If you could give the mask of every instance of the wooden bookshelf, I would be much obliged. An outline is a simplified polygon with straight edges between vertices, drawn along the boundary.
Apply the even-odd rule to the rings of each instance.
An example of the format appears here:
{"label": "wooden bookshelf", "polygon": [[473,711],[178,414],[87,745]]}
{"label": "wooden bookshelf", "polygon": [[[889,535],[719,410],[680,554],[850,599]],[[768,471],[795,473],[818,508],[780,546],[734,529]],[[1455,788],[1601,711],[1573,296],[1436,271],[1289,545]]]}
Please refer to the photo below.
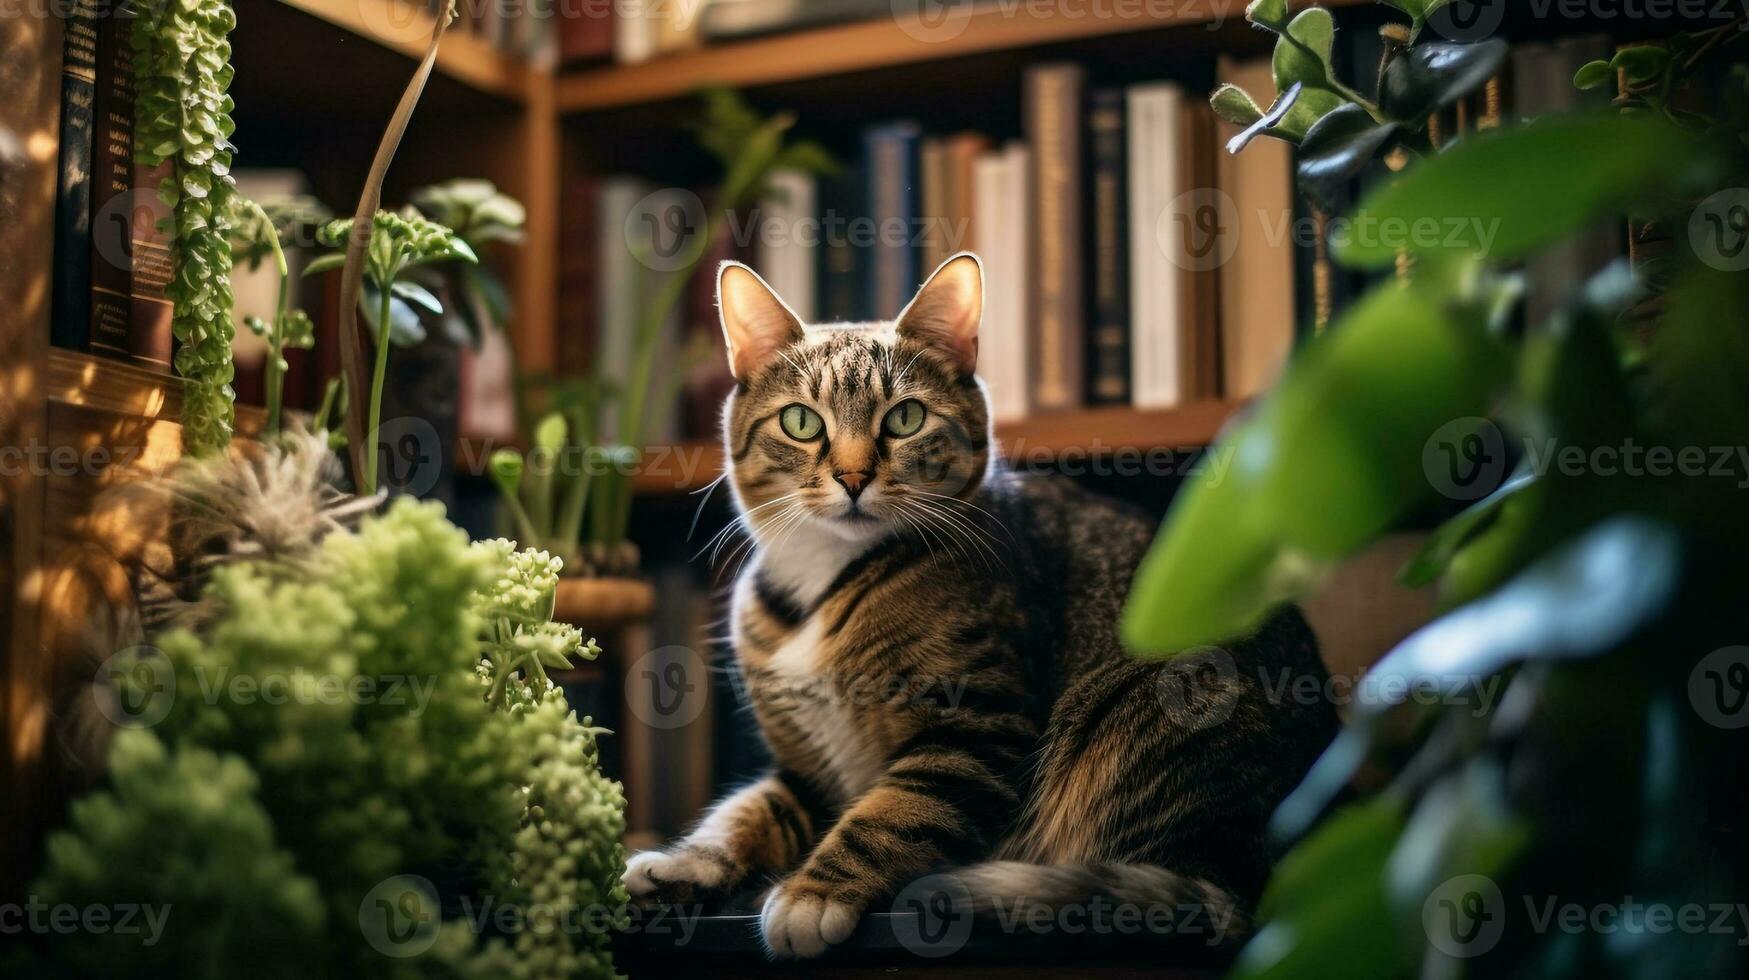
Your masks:
{"label": "wooden bookshelf", "polygon": [[[1141,410],[1126,408],[1100,408],[1040,415],[1022,422],[997,427],[1005,456],[1021,464],[1040,464],[1071,454],[1097,456],[1165,449],[1184,449],[1208,446],[1241,405],[1225,401],[1203,401],[1168,410]],[[690,492],[703,488],[722,474],[723,450],[717,442],[690,442],[648,448],[633,484],[641,494],[666,494]]]}
{"label": "wooden bookshelf", "polygon": [[[435,23],[427,5],[400,0],[274,0],[286,6],[311,14],[352,34],[416,60],[423,56]],[[459,24],[451,24],[440,44],[436,71],[485,93],[519,101],[529,98],[533,89],[548,82],[550,74],[496,48],[478,36],[462,30]]]}
{"label": "wooden bookshelf", "polygon": [[[1102,37],[1180,27],[1215,26],[1243,18],[1243,4],[1139,4],[1101,17],[1078,5],[1050,5],[1042,12],[1027,4],[947,5],[942,17],[925,23],[912,16],[898,16],[805,30],[771,37],[710,46],[693,52],[660,57],[641,64],[587,69],[561,74],[556,90],[560,112],[575,113],[639,105],[682,97],[705,85],[752,87],[800,81]],[[1374,0],[1319,0],[1326,7],[1354,6]],[[1310,0],[1292,0],[1295,10],[1312,5]]]}

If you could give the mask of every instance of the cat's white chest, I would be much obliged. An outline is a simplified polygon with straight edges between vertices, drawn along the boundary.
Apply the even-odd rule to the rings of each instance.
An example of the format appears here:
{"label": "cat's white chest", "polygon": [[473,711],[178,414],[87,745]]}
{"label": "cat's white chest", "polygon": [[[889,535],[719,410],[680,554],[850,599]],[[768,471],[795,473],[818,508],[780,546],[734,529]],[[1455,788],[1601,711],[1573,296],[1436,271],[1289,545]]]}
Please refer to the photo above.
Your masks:
{"label": "cat's white chest", "polygon": [[847,800],[860,795],[872,787],[884,769],[884,757],[866,714],[872,706],[856,699],[862,685],[833,671],[829,651],[823,647],[822,617],[813,617],[777,648],[765,666],[770,674],[766,696],[778,700],[778,705],[805,739],[805,749],[820,760]]}

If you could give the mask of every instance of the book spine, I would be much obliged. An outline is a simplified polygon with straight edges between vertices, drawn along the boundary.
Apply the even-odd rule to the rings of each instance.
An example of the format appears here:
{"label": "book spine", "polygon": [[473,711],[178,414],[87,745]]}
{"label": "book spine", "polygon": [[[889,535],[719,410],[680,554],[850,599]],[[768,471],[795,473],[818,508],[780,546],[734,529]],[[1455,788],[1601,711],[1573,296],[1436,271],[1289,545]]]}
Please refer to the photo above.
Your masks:
{"label": "book spine", "polygon": [[130,322],[128,334],[128,350],[135,358],[166,366],[171,363],[173,344],[172,325],[174,306],[166,292],[174,273],[170,248],[170,229],[171,209],[157,196],[157,187],[172,174],[173,160],[147,167],[136,160],[134,164],[132,199],[133,205],[130,282]]}
{"label": "book spine", "polygon": [[980,247],[976,234],[976,211],[973,184],[973,172],[976,159],[989,148],[989,140],[978,133],[961,133],[951,138],[947,145],[948,160],[946,170],[948,189],[946,197],[947,213],[947,251],[949,256],[961,251],[975,251]]}
{"label": "book spine", "polygon": [[[1184,281],[1179,310],[1181,365],[1180,391],[1186,399],[1212,399],[1220,395],[1220,372],[1218,263],[1190,260],[1181,271]],[[1215,187],[1214,116],[1206,100],[1187,98],[1184,102],[1182,183],[1174,191],[1174,201],[1195,200],[1201,190]],[[1218,246],[1218,240],[1203,244]]]}
{"label": "book spine", "polygon": [[778,170],[771,174],[769,184],[772,193],[761,202],[756,267],[774,290],[805,323],[816,320],[817,307],[815,291],[816,241],[809,226],[816,211],[817,188],[813,177],[800,171]]}
{"label": "book spine", "polygon": [[612,0],[562,0],[557,9],[559,58],[562,63],[569,64],[606,60],[612,57],[614,50],[614,21]]}
{"label": "book spine", "polygon": [[1033,154],[1031,202],[1038,232],[1033,236],[1032,347],[1037,353],[1033,368],[1033,405],[1042,410],[1072,409],[1083,404],[1083,325],[1081,178],[1081,106],[1085,72],[1077,65],[1049,65],[1029,70],[1024,81],[1025,128]]}
{"label": "book spine", "polygon": [[822,179],[820,190],[820,216],[821,242],[818,252],[818,277],[819,313],[822,322],[851,322],[869,318],[864,293],[867,282],[868,216],[864,200],[866,178],[860,165],[846,165],[839,173]]}
{"label": "book spine", "polygon": [[907,303],[918,284],[918,250],[916,246],[918,166],[917,160],[919,137],[916,125],[908,122],[879,127],[865,134],[867,193],[874,225],[868,272],[868,305],[873,318],[895,317]]}
{"label": "book spine", "polygon": [[556,367],[561,377],[581,376],[589,371],[597,336],[598,313],[596,295],[598,268],[598,209],[601,190],[599,182],[578,173],[565,181],[561,190],[561,247],[557,305]]}
{"label": "book spine", "polygon": [[1090,308],[1093,317],[1088,358],[1087,401],[1097,405],[1122,405],[1131,401],[1130,333],[1127,232],[1124,213],[1127,198],[1126,177],[1125,105],[1122,89],[1102,89],[1092,95],[1088,116],[1089,159],[1092,172],[1088,208],[1091,236]]}
{"label": "book spine", "polygon": [[64,14],[61,109],[51,308],[51,342],[57,346],[82,350],[88,346],[90,316],[91,180],[97,52],[95,0],[75,0]]}
{"label": "book spine", "polygon": [[948,232],[951,219],[947,200],[949,192],[948,161],[946,143],[937,137],[921,141],[919,155],[919,171],[921,190],[919,215],[921,239],[920,271],[924,276],[943,263],[950,254],[948,243]]}
{"label": "book spine", "polygon": [[128,33],[132,21],[121,17],[118,0],[99,0],[95,11],[97,38],[96,57],[97,71],[94,97],[91,181],[89,347],[94,353],[127,358],[131,311],[133,140],[132,50]]}
{"label": "book spine", "polygon": [[1026,298],[1029,290],[1027,231],[1027,149],[1017,144],[980,156],[974,164],[975,230],[986,266],[986,303],[977,371],[989,391],[994,420],[1002,424],[1026,418],[1029,398]]}

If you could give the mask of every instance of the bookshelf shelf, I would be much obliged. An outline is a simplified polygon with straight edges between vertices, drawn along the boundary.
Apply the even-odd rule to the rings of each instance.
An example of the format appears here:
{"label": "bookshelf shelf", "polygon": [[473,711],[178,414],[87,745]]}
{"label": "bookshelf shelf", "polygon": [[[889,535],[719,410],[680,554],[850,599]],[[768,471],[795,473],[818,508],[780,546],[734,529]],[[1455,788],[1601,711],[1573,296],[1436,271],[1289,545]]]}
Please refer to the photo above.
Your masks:
{"label": "bookshelf shelf", "polygon": [[[557,80],[557,104],[560,112],[575,113],[626,107],[682,97],[707,84],[747,87],[792,82],[939,61],[958,57],[1176,27],[1212,26],[1241,17],[1237,6],[1192,3],[1134,6],[1127,15],[1115,8],[1104,17],[1078,5],[1050,5],[1042,12],[1027,4],[949,5],[944,17],[926,22],[913,17],[895,17],[805,30],[767,38],[721,44],[628,66],[609,66],[562,73]],[[1319,0],[1326,7],[1352,6],[1373,0]],[[1309,6],[1311,0],[1292,0],[1293,9]],[[327,4],[342,0],[298,0]]]}
{"label": "bookshelf shelf", "polygon": [[[401,0],[273,0],[285,6],[310,14],[357,36],[416,60],[423,55],[435,21],[424,5]],[[526,102],[537,86],[549,84],[549,74],[496,49],[482,39],[459,29],[460,24],[451,24],[440,44],[436,71],[477,90],[506,99]]]}
{"label": "bookshelf shelf", "polygon": [[[1226,421],[1242,406],[1238,403],[1218,400],[1197,402],[1169,410],[1140,410],[1128,408],[1100,408],[1040,415],[1022,422],[997,427],[1005,455],[1020,462],[1041,462],[1071,454],[1095,456],[1113,453],[1201,447],[1212,443]],[[648,448],[633,484],[639,493],[652,495],[689,492],[702,488],[722,473],[722,447],[714,442],[691,442]]]}

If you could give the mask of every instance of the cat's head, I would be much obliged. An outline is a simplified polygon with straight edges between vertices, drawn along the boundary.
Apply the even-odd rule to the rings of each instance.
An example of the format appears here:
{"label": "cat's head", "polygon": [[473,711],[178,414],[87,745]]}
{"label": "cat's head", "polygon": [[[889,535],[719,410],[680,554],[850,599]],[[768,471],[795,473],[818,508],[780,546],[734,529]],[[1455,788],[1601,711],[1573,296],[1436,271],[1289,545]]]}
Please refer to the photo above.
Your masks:
{"label": "cat's head", "polygon": [[779,533],[793,522],[812,522],[852,540],[869,539],[893,530],[930,524],[950,498],[965,500],[981,485],[990,462],[989,403],[975,372],[984,293],[981,264],[975,256],[961,252],[939,267],[895,320],[857,324],[805,325],[757,274],[743,264],[725,263],[718,275],[718,303],[736,387],[725,405],[725,438],[731,486],[754,533]]}

